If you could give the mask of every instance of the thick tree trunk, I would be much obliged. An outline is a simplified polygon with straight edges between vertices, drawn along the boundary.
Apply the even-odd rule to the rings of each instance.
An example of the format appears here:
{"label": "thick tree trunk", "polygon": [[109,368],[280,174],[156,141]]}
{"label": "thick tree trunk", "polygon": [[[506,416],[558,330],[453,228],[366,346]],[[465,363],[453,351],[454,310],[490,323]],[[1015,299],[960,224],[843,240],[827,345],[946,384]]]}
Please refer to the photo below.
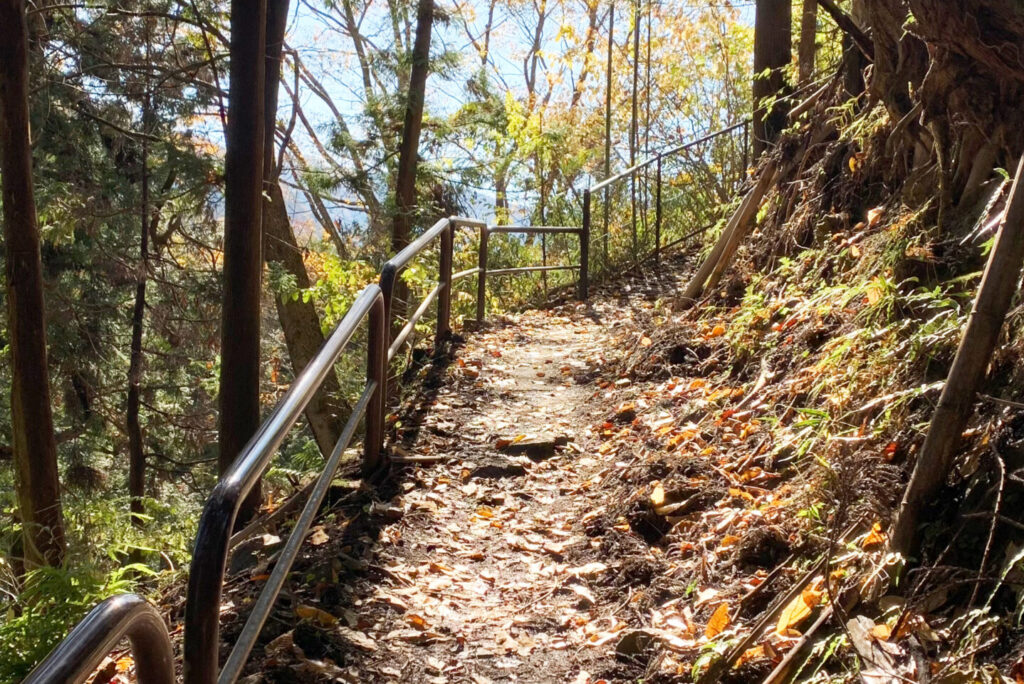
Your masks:
{"label": "thick tree trunk", "polygon": [[[294,278],[298,289],[304,290],[312,286],[288,216],[281,187],[278,181],[279,169],[275,167],[275,137],[282,50],[286,28],[289,0],[268,0],[267,17],[265,76],[264,185],[263,218],[264,257],[267,264],[276,263]],[[300,299],[283,300],[275,295],[275,304],[285,339],[293,372],[296,376],[305,368],[325,342],[320,320],[313,303]],[[339,384],[334,374],[329,374],[318,392],[306,407],[305,415],[322,455],[328,458],[340,436],[342,421]]]}
{"label": "thick tree trunk", "polygon": [[[849,34],[844,33],[842,42],[843,50],[843,61],[844,83],[847,94],[851,97],[856,97],[862,94],[865,88],[864,69],[868,65],[868,60],[861,49]],[[851,19],[861,30],[864,26],[865,14],[863,0],[853,0],[851,7]]]}
{"label": "thick tree trunk", "polygon": [[803,0],[799,44],[798,49],[799,85],[803,86],[809,83],[814,74],[816,54],[817,22],[817,11],[818,5],[817,0]]}
{"label": "thick tree trunk", "polygon": [[[223,305],[220,386],[220,444],[219,463],[222,474],[229,468],[259,426],[260,350],[260,312],[262,261],[262,184],[263,180],[265,39],[266,0],[251,1],[231,0],[231,13],[229,114],[226,134]],[[259,489],[252,491],[239,518],[251,517],[258,505]]]}
{"label": "thick tree trunk", "polygon": [[[148,272],[148,260],[150,225],[148,152],[150,142],[144,137],[142,141],[141,168],[140,257],[136,275],[137,280],[132,319],[126,414],[126,428],[129,444],[129,492],[132,523],[140,528],[144,522],[141,515],[144,511],[143,500],[145,493],[145,471],[146,467],[143,437],[140,419],[140,393],[143,361],[142,342]],[[144,133],[148,133],[147,126],[151,104],[148,94],[142,108]]]}
{"label": "thick tree trunk", "polygon": [[788,110],[786,103],[778,100],[769,110],[764,103],[765,99],[784,96],[787,88],[783,69],[789,65],[792,56],[791,37],[792,5],[790,0],[757,0],[755,21],[753,98],[754,102],[753,133],[753,148],[755,159],[771,144],[775,142],[786,125]]}
{"label": "thick tree trunk", "polygon": [[[308,289],[311,284],[302,256],[302,251],[296,240],[288,218],[280,185],[275,181],[269,187],[268,198],[265,202],[264,227],[265,256],[267,263],[276,263],[295,278],[297,289]],[[285,299],[275,296],[275,303],[294,374],[298,376],[325,342],[320,320],[313,303],[291,298]],[[341,402],[341,390],[335,375],[329,374],[318,392],[306,408],[305,415],[322,454],[328,457],[340,435],[345,408]]]}
{"label": "thick tree trunk", "polygon": [[23,527],[26,568],[44,564],[59,565],[64,557],[65,541],[58,477],[56,446],[50,402],[40,241],[34,199],[28,106],[27,24],[23,0],[0,0],[0,26],[4,27],[0,47],[0,175],[2,186],[7,287],[8,330],[12,364],[11,416],[16,485]]}
{"label": "thick tree trunk", "polygon": [[952,463],[973,408],[977,392],[984,379],[1012,299],[1018,289],[1024,255],[1024,158],[1019,165],[1004,220],[992,250],[969,318],[954,361],[946,381],[898,513],[891,537],[891,547],[905,556],[913,556],[919,544],[918,526],[925,510],[938,494],[950,472]]}

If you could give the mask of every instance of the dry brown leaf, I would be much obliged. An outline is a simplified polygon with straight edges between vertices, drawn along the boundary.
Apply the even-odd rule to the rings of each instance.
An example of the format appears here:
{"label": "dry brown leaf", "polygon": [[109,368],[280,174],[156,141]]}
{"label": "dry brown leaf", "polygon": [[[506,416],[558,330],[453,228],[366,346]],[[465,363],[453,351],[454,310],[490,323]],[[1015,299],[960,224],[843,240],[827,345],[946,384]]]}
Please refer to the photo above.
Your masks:
{"label": "dry brown leaf", "polygon": [[663,485],[659,482],[655,486],[650,496],[651,505],[655,507],[660,507],[664,505],[666,496]]}

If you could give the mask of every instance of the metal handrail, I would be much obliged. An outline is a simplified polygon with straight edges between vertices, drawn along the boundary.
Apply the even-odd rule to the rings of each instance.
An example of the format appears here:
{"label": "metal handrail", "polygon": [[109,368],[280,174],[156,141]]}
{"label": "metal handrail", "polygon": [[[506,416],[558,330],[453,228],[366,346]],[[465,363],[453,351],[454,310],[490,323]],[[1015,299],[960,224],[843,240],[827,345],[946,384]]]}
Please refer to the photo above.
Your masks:
{"label": "metal handrail", "polygon": [[111,650],[124,638],[128,638],[135,663],[137,679],[142,684],[174,684],[174,667],[173,650],[163,618],[149,602],[135,594],[123,594],[106,599],[95,607],[71,632],[46,659],[27,676],[23,684],[60,684],[83,681],[96,669]]}
{"label": "metal handrail", "polygon": [[[681,143],[666,149],[616,174],[605,179],[583,191],[583,233],[589,236],[591,232],[591,212],[592,194],[604,190],[606,211],[604,238],[605,261],[608,257],[608,189],[611,185],[627,178],[633,177],[640,171],[654,165],[656,166],[655,221],[655,242],[652,254],[642,258],[634,253],[634,257],[638,263],[652,256],[658,261],[662,249],[661,240],[662,216],[662,179],[663,163],[666,158],[697,146],[741,128],[744,130],[743,149],[743,168],[747,168],[749,157],[749,129],[753,119],[748,118],[725,128],[709,133],[694,140]],[[635,212],[634,214],[634,237],[635,235]]]}
{"label": "metal handrail", "polygon": [[371,470],[379,464],[383,433],[384,348],[386,341],[384,298],[379,285],[369,285],[362,292],[318,353],[298,376],[277,406],[219,481],[208,500],[200,520],[190,571],[186,603],[184,641],[184,679],[187,684],[210,684],[218,679],[219,621],[221,597],[231,534],[241,504],[262,475],[282,442],[328,374],[363,320],[369,316],[369,333],[366,387],[325,467],[300,519],[306,521],[306,528],[297,524],[273,570],[277,580],[267,582],[231,654],[219,681],[230,682],[238,675],[272,606],[320,501],[315,501],[322,485],[329,485],[341,454],[347,446],[363,413],[367,415],[367,434],[364,445],[364,469]]}
{"label": "metal handrail", "polygon": [[[441,219],[382,266],[379,284],[368,285],[310,363],[306,366],[212,491],[200,519],[190,571],[185,614],[183,672],[185,684],[224,684],[237,680],[286,579],[361,419],[367,417],[362,469],[368,476],[381,468],[387,389],[387,368],[432,303],[437,302],[436,347],[451,333],[451,292],[454,281],[475,275],[477,279],[477,321],[484,320],[487,277],[559,270],[579,270],[579,299],[586,300],[589,293],[589,251],[591,235],[591,194],[656,162],[658,168],[657,237],[655,255],[660,244],[662,158],[750,124],[746,121],[666,151],[583,191],[583,226],[496,226],[463,216]],[[304,507],[222,669],[218,672],[220,605],[232,534],[241,504],[263,474],[284,439],[334,366],[363,319],[370,318],[367,351],[367,382],[335,446],[311,489]],[[28,677],[30,684],[54,684],[84,680],[124,636],[130,640],[141,684],[171,684],[174,680],[173,654],[165,624],[156,609],[139,596],[128,594],[110,598],[98,605]],[[578,265],[505,268],[488,271],[488,239],[490,234],[571,234],[580,238],[580,261]],[[439,280],[391,341],[394,289],[403,269],[435,240],[440,240]],[[463,227],[479,229],[478,267],[452,273],[454,232]]]}
{"label": "metal handrail", "polygon": [[658,160],[700,145],[742,127],[747,127],[752,121],[748,118],[730,126],[713,132],[694,140],[682,143],[662,151],[655,155],[635,164],[621,172],[601,181],[590,188],[590,192],[597,192],[614,183],[633,175],[640,170],[658,162]]}
{"label": "metal handrail", "polygon": [[[590,228],[588,216],[589,208],[584,205],[584,223],[583,227],[559,226],[524,226],[486,225],[481,228],[478,261],[478,267],[455,274],[458,278],[476,273],[477,277],[477,321],[483,322],[485,316],[486,302],[486,279],[491,276],[512,275],[537,272],[545,273],[562,270],[579,270],[578,295],[581,300],[586,301],[589,295],[589,254]],[[580,263],[576,265],[552,266],[548,265],[488,270],[488,238],[491,233],[502,234],[567,234],[578,235],[580,242]]]}

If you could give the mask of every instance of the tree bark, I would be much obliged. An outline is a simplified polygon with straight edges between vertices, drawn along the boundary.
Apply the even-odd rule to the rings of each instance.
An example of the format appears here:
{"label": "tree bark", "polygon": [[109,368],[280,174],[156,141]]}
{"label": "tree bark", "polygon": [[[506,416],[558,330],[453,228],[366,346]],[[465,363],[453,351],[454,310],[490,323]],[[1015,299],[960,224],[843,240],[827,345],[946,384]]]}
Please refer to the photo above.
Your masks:
{"label": "tree bark", "polygon": [[[430,67],[429,60],[434,7],[434,0],[418,0],[416,36],[412,53],[412,67],[407,98],[396,180],[396,206],[392,236],[392,251],[395,255],[410,243],[411,227],[416,205],[416,171],[425,97],[426,82]],[[408,295],[408,289],[403,280],[399,278],[395,285],[392,312],[399,315],[403,314]]]}
{"label": "tree bark", "polygon": [[755,160],[771,144],[775,142],[786,125],[788,110],[785,102],[776,100],[769,110],[766,106],[765,99],[783,96],[787,89],[784,68],[789,65],[792,53],[791,42],[791,29],[792,11],[791,0],[757,0],[756,7],[754,42],[754,67],[753,96],[755,113],[753,119],[753,149]]}
{"label": "tree bark", "polygon": [[[232,0],[231,11],[229,116],[226,134],[223,304],[221,338],[219,466],[222,475],[230,466],[259,426],[260,350],[260,308],[262,265],[262,184],[263,180],[265,40],[266,0],[251,2]],[[259,504],[258,486],[248,498],[240,514],[241,521],[252,516]]]}
{"label": "tree bark", "polygon": [[919,545],[918,525],[926,508],[940,492],[949,473],[975,402],[976,393],[984,379],[1010,304],[1018,288],[1024,256],[1024,158],[1019,164],[1003,223],[992,250],[970,315],[952,365],[900,507],[891,537],[891,548],[905,556],[913,556]]}
{"label": "tree bark", "polygon": [[776,165],[773,160],[762,170],[760,178],[757,183],[747,194],[730,219],[708,257],[688,284],[681,296],[683,300],[695,301],[705,290],[716,285],[755,216],[760,203],[776,175]]}
{"label": "tree bark", "polygon": [[25,565],[29,568],[43,564],[60,565],[66,548],[59,487],[56,448],[49,388],[40,239],[34,202],[28,104],[28,64],[27,29],[24,0],[0,0],[0,26],[4,26],[4,36],[0,43],[0,174],[2,189],[6,260],[8,328],[12,361],[11,418],[17,492],[24,533]]}
{"label": "tree bark", "polygon": [[[867,65],[868,61],[864,53],[850,34],[844,33],[842,42],[843,50],[843,61],[844,83],[847,94],[851,97],[857,97],[863,93],[865,89],[864,69]],[[851,19],[858,28],[863,27],[864,15],[863,0],[853,0],[851,8]]]}
{"label": "tree bark", "polygon": [[[150,226],[149,170],[148,165],[149,140],[144,136],[141,143],[142,148],[140,164],[141,170],[140,255],[136,276],[137,280],[132,319],[126,414],[126,429],[129,445],[129,485],[130,507],[133,525],[141,528],[143,521],[141,515],[144,511],[143,498],[145,494],[145,471],[146,467],[143,437],[140,419],[140,391],[143,359],[142,342],[148,272],[148,261]],[[143,132],[147,133],[151,107],[150,97],[147,92],[143,106]]]}
{"label": "tree bark", "polygon": [[817,0],[803,0],[799,45],[798,50],[799,82],[801,86],[808,84],[813,76],[815,65],[817,29]]}
{"label": "tree bark", "polygon": [[[311,283],[287,213],[282,190],[278,178],[281,169],[276,168],[274,149],[282,53],[288,13],[289,0],[267,0],[266,58],[265,62],[263,239],[264,257],[267,264],[276,263],[294,278],[298,289],[307,290]],[[324,343],[320,319],[312,302],[275,296],[275,304],[285,340],[293,372],[296,377],[309,363]],[[322,455],[326,458],[330,455],[340,435],[342,425],[340,399],[341,391],[335,375],[330,373],[305,410],[305,416]]]}
{"label": "tree bark", "polygon": [[396,254],[410,242],[411,224],[416,205],[415,186],[419,144],[424,106],[426,82],[429,71],[429,57],[434,9],[434,0],[420,0],[418,6],[416,36],[412,54],[412,69],[406,106],[396,181],[396,210],[392,238],[392,249]]}

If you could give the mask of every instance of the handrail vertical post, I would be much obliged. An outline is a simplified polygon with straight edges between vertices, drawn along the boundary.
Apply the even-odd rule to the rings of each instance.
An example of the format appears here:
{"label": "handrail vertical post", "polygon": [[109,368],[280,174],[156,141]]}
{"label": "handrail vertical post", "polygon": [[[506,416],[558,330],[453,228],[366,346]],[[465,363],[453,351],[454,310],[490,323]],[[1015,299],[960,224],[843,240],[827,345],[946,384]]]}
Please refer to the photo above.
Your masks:
{"label": "handrail vertical post", "polygon": [[588,187],[583,194],[583,224],[582,231],[580,235],[580,265],[579,288],[579,298],[584,301],[588,300],[589,292],[589,254],[591,231],[591,192]]}
{"label": "handrail vertical post", "polygon": [[435,350],[439,352],[443,343],[449,336],[451,329],[450,321],[451,309],[452,274],[454,232],[455,226],[454,222],[450,220],[448,226],[440,235],[439,293],[435,339]]}
{"label": "handrail vertical post", "polygon": [[741,185],[746,177],[749,162],[749,140],[750,122],[748,119],[744,124],[743,155],[743,166],[741,172],[740,181]]}
{"label": "handrail vertical post", "polygon": [[485,313],[485,302],[487,270],[488,250],[488,237],[489,231],[486,225],[480,228],[477,283],[477,297],[476,316],[478,324],[483,324]]}
{"label": "handrail vertical post", "polygon": [[656,175],[656,196],[655,219],[655,262],[660,264],[660,251],[661,239],[662,217],[662,156],[659,154],[657,158]]}
{"label": "handrail vertical post", "polygon": [[376,471],[380,465],[384,439],[384,430],[386,406],[387,362],[389,338],[385,296],[380,296],[370,310],[368,321],[367,362],[366,374],[369,381],[376,382],[376,386],[366,411],[366,432],[364,444],[363,473],[369,475]]}

